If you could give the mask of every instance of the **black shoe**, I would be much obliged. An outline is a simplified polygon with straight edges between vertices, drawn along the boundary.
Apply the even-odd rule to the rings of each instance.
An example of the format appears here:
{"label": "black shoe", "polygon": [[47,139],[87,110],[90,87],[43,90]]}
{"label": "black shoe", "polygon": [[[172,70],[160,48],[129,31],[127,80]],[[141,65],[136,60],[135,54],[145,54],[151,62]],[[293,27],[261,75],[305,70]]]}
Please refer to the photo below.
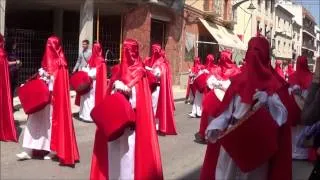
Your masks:
{"label": "black shoe", "polygon": [[197,143],[202,144],[207,144],[207,141],[203,138],[201,137],[199,132],[198,132],[193,136],[195,136],[195,140],[193,140]]}

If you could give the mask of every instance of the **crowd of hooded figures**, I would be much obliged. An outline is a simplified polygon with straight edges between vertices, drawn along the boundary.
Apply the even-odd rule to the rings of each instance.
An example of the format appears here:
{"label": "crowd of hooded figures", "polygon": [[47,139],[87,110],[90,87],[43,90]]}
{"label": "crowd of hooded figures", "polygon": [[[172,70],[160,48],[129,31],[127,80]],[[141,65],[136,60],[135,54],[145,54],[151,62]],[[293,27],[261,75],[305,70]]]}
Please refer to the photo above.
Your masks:
{"label": "crowd of hooded figures", "polygon": [[[159,180],[164,179],[158,139],[158,135],[178,135],[174,115],[175,107],[172,89],[172,76],[169,59],[160,44],[151,45],[151,56],[144,59],[139,55],[139,43],[132,39],[126,39],[123,43],[120,64],[113,66],[111,70],[111,77],[107,79],[107,69],[101,43],[95,42],[89,50],[89,41],[85,40],[82,43],[83,47],[70,78],[61,40],[56,36],[51,36],[47,40],[43,57],[38,72],[19,87],[17,91],[23,108],[28,117],[26,126],[22,135],[22,152],[16,155],[19,160],[28,160],[40,155],[45,160],[57,159],[62,165],[75,167],[80,158],[71,112],[70,89],[74,89],[77,94],[75,104],[80,106],[79,119],[85,122],[95,122],[96,128],[91,164],[90,179],[94,180],[117,179],[138,179]],[[316,160],[320,155],[319,143],[320,131],[320,112],[317,108],[319,104],[320,60],[317,61],[316,70],[314,74],[309,70],[307,57],[302,56],[298,57],[295,69],[293,64],[289,64],[285,73],[281,67],[281,62],[277,60],[275,68],[271,65],[270,44],[266,38],[260,35],[249,40],[247,51],[241,67],[237,66],[232,58],[232,50],[228,49],[222,50],[217,57],[209,53],[202,65],[200,57],[194,57],[194,63],[189,74],[186,101],[192,104],[191,118],[201,117],[198,130],[195,135],[195,141],[207,145],[199,178],[203,180],[211,179],[222,180],[292,180],[292,159],[316,161],[314,169],[309,179],[320,179],[319,171],[320,163]],[[18,137],[14,122],[10,83],[8,56],[4,47],[4,38],[0,35],[0,105],[0,140],[18,142]]]}

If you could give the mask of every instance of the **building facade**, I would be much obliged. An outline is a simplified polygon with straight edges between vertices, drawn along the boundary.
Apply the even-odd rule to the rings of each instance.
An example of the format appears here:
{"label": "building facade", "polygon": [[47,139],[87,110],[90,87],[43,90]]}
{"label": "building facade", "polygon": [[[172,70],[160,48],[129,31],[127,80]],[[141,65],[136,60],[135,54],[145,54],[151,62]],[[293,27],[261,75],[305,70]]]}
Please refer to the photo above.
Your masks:
{"label": "building facade", "polygon": [[315,26],[315,31],[316,35],[315,46],[316,47],[315,58],[319,58],[320,56],[320,30],[319,26]]}
{"label": "building facade", "polygon": [[[310,69],[314,69],[314,64],[316,48],[315,43],[316,36],[315,29],[315,20],[308,10],[303,7],[303,6],[290,1],[284,1],[284,0],[279,2],[282,6],[293,14],[294,14],[294,19],[293,30],[295,31],[293,34],[294,45],[297,49],[293,50],[295,51],[297,55],[302,55],[307,56]],[[298,35],[297,31],[300,26],[301,28],[300,32]]]}
{"label": "building facade", "polygon": [[275,9],[274,22],[275,26],[274,29],[274,33],[272,41],[273,47],[273,51],[272,53],[275,59],[280,60],[286,61],[288,62],[292,60],[293,56],[293,51],[294,47],[293,40],[293,19],[294,15],[281,6],[281,4],[276,4]]}
{"label": "building facade", "polygon": [[[267,37],[270,41],[274,30],[274,22],[273,24],[274,17],[273,19],[275,8],[275,0],[254,0],[250,1],[236,0],[234,2],[234,23],[235,21],[234,29],[235,33],[243,39],[244,44],[247,44],[252,37],[256,36],[258,32]],[[252,2],[253,9],[249,8]]]}
{"label": "building facade", "polygon": [[[223,30],[230,32],[232,5],[231,0],[120,0],[115,1],[105,0],[70,0],[66,1],[46,0],[0,0],[1,9],[0,12],[0,30],[5,34],[6,38],[15,38],[18,44],[17,50],[21,60],[23,61],[23,66],[20,73],[20,82],[22,82],[36,71],[40,64],[46,39],[53,33],[61,37],[65,53],[68,60],[70,69],[74,65],[81,47],[81,41],[87,39],[92,42],[98,39],[102,44],[105,51],[108,50],[112,52],[112,58],[108,60],[108,65],[113,65],[119,62],[121,51],[121,45],[124,39],[129,38],[136,39],[140,45],[140,56],[144,58],[150,55],[150,48],[152,43],[159,43],[166,51],[172,69],[174,84],[181,84],[185,75],[192,63],[194,56],[200,55],[204,58],[207,53],[217,53],[220,47],[212,44],[199,43],[200,41],[211,42],[217,42],[207,28],[201,23],[200,19],[210,19],[211,23],[218,24],[222,27],[229,27]],[[226,34],[232,38],[232,33]]]}
{"label": "building facade", "polygon": [[303,9],[303,25],[302,29],[303,33],[302,39],[303,37],[302,50],[302,55],[307,56],[309,61],[309,64],[314,64],[316,48],[314,43],[315,43],[316,38],[315,29],[315,25],[316,25],[314,17],[310,14],[311,13],[304,8]]}
{"label": "building facade", "polygon": [[292,33],[293,31],[292,36],[292,55],[293,55],[292,59],[295,60],[296,60],[298,56],[300,56],[302,52],[301,53],[302,47],[302,42],[301,38],[302,40],[301,34],[302,30],[302,26],[299,24],[294,20],[293,19],[292,29]]}

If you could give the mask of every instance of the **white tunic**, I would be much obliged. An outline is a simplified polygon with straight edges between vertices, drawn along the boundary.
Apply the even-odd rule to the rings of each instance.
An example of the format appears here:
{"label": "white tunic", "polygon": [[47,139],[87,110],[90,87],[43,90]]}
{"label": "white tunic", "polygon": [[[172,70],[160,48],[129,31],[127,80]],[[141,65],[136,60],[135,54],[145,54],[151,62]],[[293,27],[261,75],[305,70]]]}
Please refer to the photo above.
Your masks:
{"label": "white tunic", "polygon": [[[122,136],[117,139],[113,141],[108,143],[108,149],[109,175],[109,179],[116,180],[125,180],[134,179],[134,174],[135,140],[135,131],[128,128],[127,128]],[[136,106],[136,91],[134,86],[131,91],[132,93],[130,100],[130,102],[133,108],[137,107]]]}
{"label": "white tunic", "polygon": [[[91,118],[90,114],[95,104],[95,96],[96,80],[93,80],[92,87],[89,92],[81,96],[80,100],[80,104],[79,117],[84,120],[89,122],[93,122],[92,118]],[[88,74],[91,78],[95,79],[96,73],[96,69],[94,68],[89,70],[85,69]]]}
{"label": "white tunic", "polygon": [[[202,115],[202,107],[203,93],[200,93],[197,89],[194,96],[193,107],[192,105],[192,110],[191,114],[193,115],[200,116]],[[205,69],[200,71],[199,72],[195,78],[193,79],[195,79],[201,75],[205,73],[207,73],[208,75],[209,71]]]}
{"label": "white tunic", "polygon": [[[263,180],[267,179],[268,171],[268,162],[267,162],[253,171],[245,173],[241,171],[239,167],[235,163],[223,147],[221,147],[217,164],[216,170],[216,179],[219,180]],[[237,119],[241,119],[246,113],[250,109],[250,105],[241,102],[241,96],[236,95],[231,102],[228,109],[219,116],[210,122],[207,131],[208,139],[212,142],[217,141],[218,135],[215,130],[223,130],[232,126],[229,124],[229,120],[232,116]],[[278,95],[275,94],[266,98],[266,102],[269,108],[271,115],[276,122],[280,126],[286,122],[287,118],[287,111],[285,107],[282,103]],[[260,97],[257,98],[260,99]]]}
{"label": "white tunic", "polygon": [[[23,136],[23,142],[22,147],[28,149],[51,151],[50,146],[51,141],[52,121],[52,105],[48,103],[43,109],[28,116],[27,124],[26,125]],[[54,81],[53,76],[51,76],[49,80],[46,80],[48,84],[50,92],[51,90],[52,92]]]}
{"label": "white tunic", "polygon": [[[308,148],[304,148],[297,145],[299,137],[299,134],[304,130],[305,126],[301,126],[299,125],[295,127],[292,127],[292,158],[295,159],[303,160],[308,159]],[[290,95],[293,90],[301,90],[301,87],[298,85],[292,85],[294,86],[290,86],[289,91]],[[301,95],[305,100],[308,94],[308,90],[306,89],[305,89],[301,91],[302,93]]]}

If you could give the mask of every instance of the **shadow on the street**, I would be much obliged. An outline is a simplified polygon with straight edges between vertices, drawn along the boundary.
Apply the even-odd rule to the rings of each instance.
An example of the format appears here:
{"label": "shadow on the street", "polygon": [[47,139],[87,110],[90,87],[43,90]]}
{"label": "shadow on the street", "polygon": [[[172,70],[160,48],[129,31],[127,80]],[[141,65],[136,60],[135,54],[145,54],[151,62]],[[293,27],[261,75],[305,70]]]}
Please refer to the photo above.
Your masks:
{"label": "shadow on the street", "polygon": [[72,117],[78,120],[80,119],[79,116],[79,112],[75,112],[77,113],[72,113]]}
{"label": "shadow on the street", "polygon": [[201,167],[199,167],[197,168],[192,171],[187,173],[181,177],[177,178],[177,180],[197,180],[201,177],[200,176]]}

